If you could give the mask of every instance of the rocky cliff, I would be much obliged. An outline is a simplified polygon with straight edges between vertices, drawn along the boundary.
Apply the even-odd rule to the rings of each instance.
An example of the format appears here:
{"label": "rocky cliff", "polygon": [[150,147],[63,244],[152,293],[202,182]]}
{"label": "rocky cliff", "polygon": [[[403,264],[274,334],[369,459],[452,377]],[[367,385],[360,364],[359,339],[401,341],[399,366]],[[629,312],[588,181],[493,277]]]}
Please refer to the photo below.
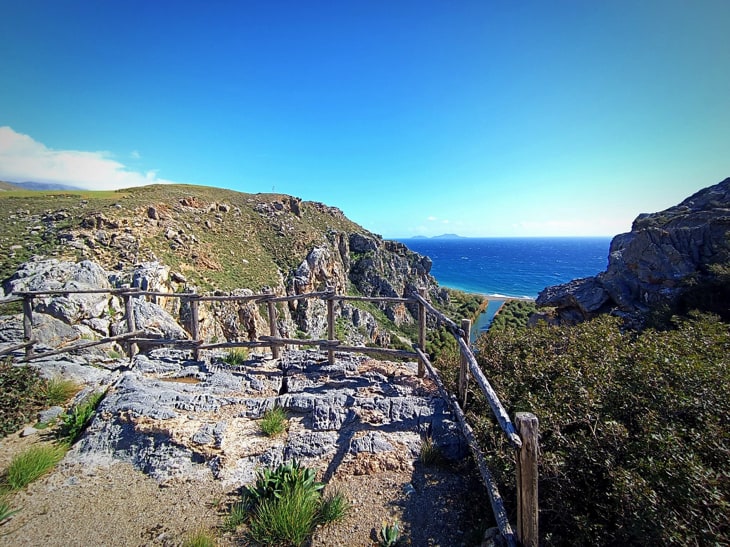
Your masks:
{"label": "rocky cliff", "polygon": [[681,312],[693,308],[709,310],[729,318],[730,298],[730,177],[716,185],[703,189],[675,206],[657,213],[638,215],[630,232],[616,236],[611,242],[607,270],[596,276],[577,280],[543,290],[538,297],[537,304],[542,307],[554,307],[561,321],[574,322],[584,320],[601,313],[614,312],[639,321],[652,311]]}

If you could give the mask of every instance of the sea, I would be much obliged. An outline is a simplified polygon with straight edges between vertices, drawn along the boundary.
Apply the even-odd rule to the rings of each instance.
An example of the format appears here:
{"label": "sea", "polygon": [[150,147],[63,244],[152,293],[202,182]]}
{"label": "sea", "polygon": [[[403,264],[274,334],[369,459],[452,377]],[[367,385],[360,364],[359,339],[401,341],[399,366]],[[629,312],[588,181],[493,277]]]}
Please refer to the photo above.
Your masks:
{"label": "sea", "polygon": [[508,298],[534,298],[546,287],[597,274],[606,269],[611,237],[499,238],[437,238],[398,239],[411,250],[431,258],[433,262],[431,273],[442,286],[485,295],[489,297],[490,304],[474,326],[474,335],[487,329],[495,313]]}

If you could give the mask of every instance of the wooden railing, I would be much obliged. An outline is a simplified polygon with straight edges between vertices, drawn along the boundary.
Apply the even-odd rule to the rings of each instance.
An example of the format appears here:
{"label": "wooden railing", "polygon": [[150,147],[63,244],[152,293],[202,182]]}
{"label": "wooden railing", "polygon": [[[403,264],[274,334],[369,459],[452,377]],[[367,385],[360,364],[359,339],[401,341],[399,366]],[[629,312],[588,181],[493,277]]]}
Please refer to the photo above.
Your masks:
{"label": "wooden railing", "polygon": [[[368,297],[339,295],[331,288],[322,291],[296,295],[277,296],[270,292],[260,294],[219,296],[190,293],[166,293],[126,287],[121,289],[30,291],[13,293],[23,301],[24,343],[5,349],[5,354],[25,347],[25,361],[117,341],[124,341],[131,357],[137,350],[137,344],[160,345],[171,345],[192,350],[197,360],[203,350],[240,347],[269,347],[273,358],[278,358],[282,347],[294,345],[316,346],[327,351],[329,363],[334,364],[335,351],[374,354],[392,357],[418,359],[418,376],[423,377],[427,371],[436,384],[441,396],[449,403],[469,446],[488,493],[494,515],[501,533],[510,546],[519,545],[534,547],[538,546],[538,499],[537,495],[538,419],[531,413],[517,413],[513,422],[478,364],[469,344],[470,321],[466,320],[459,326],[428,302],[425,291],[421,290],[408,297]],[[106,293],[120,296],[124,301],[127,333],[99,340],[82,342],[39,354],[33,353],[32,322],[32,298],[43,296],[66,295],[74,293]],[[379,347],[349,346],[335,338],[334,302],[354,301],[393,304],[416,304],[418,311],[418,340],[411,351]],[[500,427],[515,450],[517,487],[517,532],[512,529],[502,498],[471,427],[468,423],[462,408],[466,405],[470,377],[474,379],[489,404]],[[207,343],[199,337],[199,305],[206,302],[232,302],[265,304],[269,330],[269,335],[256,335],[254,340],[214,343]],[[132,299],[146,296],[184,299],[190,305],[192,340],[180,340],[153,338],[137,328]],[[327,304],[327,339],[280,338],[276,324],[276,303],[302,300],[321,299]],[[461,362],[457,395],[449,394],[425,351],[427,320],[429,314],[452,333],[459,345]]]}

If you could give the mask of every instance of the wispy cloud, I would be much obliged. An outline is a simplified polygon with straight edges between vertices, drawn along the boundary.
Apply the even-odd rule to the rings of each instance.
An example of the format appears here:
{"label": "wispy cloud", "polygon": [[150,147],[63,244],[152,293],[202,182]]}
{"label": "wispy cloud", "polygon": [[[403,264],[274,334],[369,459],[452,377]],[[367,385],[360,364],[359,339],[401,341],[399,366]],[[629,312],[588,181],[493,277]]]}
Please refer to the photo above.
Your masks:
{"label": "wispy cloud", "polygon": [[[97,151],[93,152],[73,150],[54,150],[26,135],[15,132],[10,126],[2,126],[0,130],[0,180],[20,182],[28,181],[66,184],[86,189],[107,190],[154,184],[176,183],[174,181],[158,178],[156,170],[150,170],[144,173],[131,170],[121,163],[113,159],[110,153]],[[140,156],[135,151],[131,157]]]}

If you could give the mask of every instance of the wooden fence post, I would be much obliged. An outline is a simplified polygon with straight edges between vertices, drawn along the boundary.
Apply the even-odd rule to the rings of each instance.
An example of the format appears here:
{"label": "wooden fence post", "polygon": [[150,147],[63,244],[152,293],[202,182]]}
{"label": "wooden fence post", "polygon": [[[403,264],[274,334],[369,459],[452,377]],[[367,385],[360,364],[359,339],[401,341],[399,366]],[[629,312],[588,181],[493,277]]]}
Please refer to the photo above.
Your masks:
{"label": "wooden fence post", "polygon": [[[460,349],[460,371],[458,385],[459,402],[462,408],[465,409],[467,403],[467,399],[469,376],[469,364],[466,356]],[[470,342],[471,320],[467,319],[463,319],[461,324],[461,328],[464,333],[463,338],[468,345]]]}
{"label": "wooden fence post", "polygon": [[[191,326],[191,334],[192,338],[195,342],[199,342],[200,335],[199,328],[199,298],[196,294],[190,298]],[[199,346],[197,343],[193,350],[193,357],[197,362],[200,358],[200,353]]]}
{"label": "wooden fence post", "polygon": [[[419,322],[418,329],[418,345],[422,352],[426,353],[426,310],[424,305],[419,302],[418,307],[418,318]],[[425,364],[419,357],[418,370],[418,377],[422,378],[425,374]],[[426,289],[422,287],[417,290],[420,296],[425,299],[427,295]]]}
{"label": "wooden fence post", "polygon": [[[32,338],[32,304],[33,296],[25,294],[27,295],[23,295],[23,309],[24,317],[23,321],[24,337],[24,342],[30,342]],[[26,357],[31,357],[33,354],[33,345],[28,345],[25,349],[25,353]]]}
{"label": "wooden fence post", "polygon": [[538,455],[539,451],[538,438],[538,419],[533,413],[520,412],[515,414],[515,425],[522,442],[522,447],[518,450],[516,471],[517,475],[517,531],[518,541],[525,547],[538,547]]}
{"label": "wooden fence post", "polygon": [[[334,307],[334,300],[330,297],[327,301],[327,314],[328,340],[333,341],[335,338],[335,330]],[[329,365],[334,365],[335,361],[334,349],[328,349],[328,361]],[[327,287],[327,292],[333,292],[330,296],[334,296],[334,289],[331,287]]]}
{"label": "wooden fence post", "polygon": [[[130,292],[123,293],[125,309],[125,314],[128,332],[132,332],[136,331],[136,323],[135,319],[132,299],[133,295],[130,288],[127,286],[123,288],[130,289]],[[130,359],[138,353],[138,347],[136,343],[130,342],[128,345],[128,352]]]}
{"label": "wooden fence post", "polygon": [[[277,332],[276,317],[276,310],[274,302],[268,300],[267,304],[267,308],[269,327],[270,337],[276,338],[278,334]],[[278,359],[280,356],[280,350],[279,345],[273,344],[271,345],[272,357],[274,359]],[[273,290],[268,290],[266,294],[274,295]]]}

